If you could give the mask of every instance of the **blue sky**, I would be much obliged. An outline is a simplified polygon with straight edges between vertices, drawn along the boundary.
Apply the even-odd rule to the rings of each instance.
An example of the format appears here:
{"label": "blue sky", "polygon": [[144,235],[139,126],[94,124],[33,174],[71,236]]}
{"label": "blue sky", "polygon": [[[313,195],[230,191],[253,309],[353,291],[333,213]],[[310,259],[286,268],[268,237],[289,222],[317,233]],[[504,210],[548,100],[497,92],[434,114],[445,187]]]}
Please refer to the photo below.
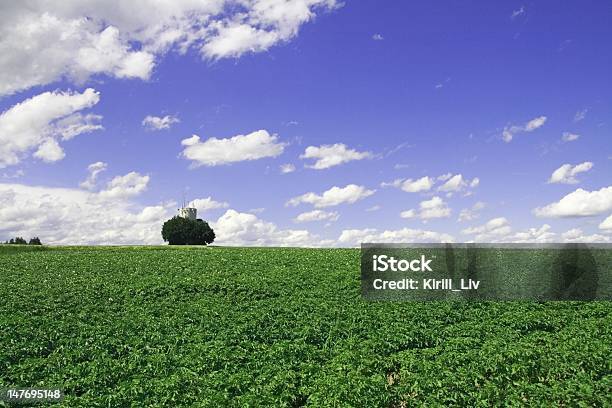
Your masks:
{"label": "blue sky", "polygon": [[[147,32],[156,22],[154,10],[135,16],[129,11],[109,11],[113,2],[64,3],[56,8],[33,1],[28,9],[6,4],[0,30],[0,48],[10,56],[0,63],[0,144],[0,227],[1,238],[17,235],[40,235],[43,241],[55,243],[156,243],[161,222],[174,214],[184,192],[189,200],[207,199],[199,215],[217,227],[219,242],[240,245],[354,245],[364,240],[545,241],[609,241],[612,233],[611,134],[612,5],[600,2],[484,2],[307,1],[255,0],[222,4],[218,10],[200,10],[189,20],[190,6],[159,11],[182,21],[174,28],[186,36],[160,46],[161,34],[171,33],[167,27]],[[343,189],[350,184],[362,189],[342,190],[335,202],[310,199],[292,207],[287,202],[310,192],[320,196],[331,188]],[[321,156],[341,155],[347,161],[320,169],[310,168],[316,160],[301,158],[311,146]],[[234,152],[229,163],[211,163],[209,138],[221,139],[220,148]],[[92,127],[66,139],[58,122],[65,120]],[[96,90],[80,106],[49,113],[51,104],[68,105],[89,88]],[[198,161],[186,157],[186,138],[199,135]],[[79,185],[88,177],[88,166],[99,161],[104,169],[87,188]],[[168,127],[158,130],[142,124],[146,116],[169,119]],[[48,115],[48,121],[33,127],[23,109]],[[232,148],[236,135],[247,135],[245,151]],[[40,147],[52,138],[64,153],[46,149]],[[264,130],[268,141],[258,145],[253,132]],[[296,217],[306,212],[319,221],[296,222]],[[41,38],[75,38],[73,42],[42,42]],[[248,27],[242,36],[220,27]],[[296,170],[282,175],[279,167],[291,163]],[[194,30],[193,23],[203,24],[204,33]],[[50,91],[52,103],[38,97]],[[99,228],[81,220],[90,216]],[[33,34],[27,24],[43,27]],[[82,23],[86,14],[96,24]],[[61,32],[71,24],[77,32]]]}

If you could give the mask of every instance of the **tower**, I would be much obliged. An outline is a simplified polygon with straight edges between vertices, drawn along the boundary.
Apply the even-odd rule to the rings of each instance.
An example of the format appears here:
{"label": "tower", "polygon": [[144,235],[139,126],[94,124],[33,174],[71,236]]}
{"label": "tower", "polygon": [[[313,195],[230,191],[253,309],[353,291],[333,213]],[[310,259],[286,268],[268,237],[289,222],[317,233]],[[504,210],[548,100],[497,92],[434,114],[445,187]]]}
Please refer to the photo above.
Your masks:
{"label": "tower", "polygon": [[195,221],[197,217],[197,209],[192,207],[188,207],[188,204],[186,203],[184,195],[183,196],[183,201],[182,206],[178,211],[178,215],[179,217]]}
{"label": "tower", "polygon": [[183,207],[178,210],[178,216],[187,219],[193,220],[195,221],[197,217],[197,210],[196,208],[188,207]]}

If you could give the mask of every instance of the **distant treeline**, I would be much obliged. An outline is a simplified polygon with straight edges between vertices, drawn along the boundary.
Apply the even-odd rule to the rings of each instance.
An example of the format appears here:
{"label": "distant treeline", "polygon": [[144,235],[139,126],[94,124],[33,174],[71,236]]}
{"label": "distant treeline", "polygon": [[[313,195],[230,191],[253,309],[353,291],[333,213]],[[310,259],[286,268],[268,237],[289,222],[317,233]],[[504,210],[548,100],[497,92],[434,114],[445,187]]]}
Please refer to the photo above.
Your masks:
{"label": "distant treeline", "polygon": [[4,242],[4,244],[25,245],[42,245],[42,244],[41,240],[37,237],[32,238],[28,241],[21,237],[17,237],[15,238],[11,238],[11,239]]}

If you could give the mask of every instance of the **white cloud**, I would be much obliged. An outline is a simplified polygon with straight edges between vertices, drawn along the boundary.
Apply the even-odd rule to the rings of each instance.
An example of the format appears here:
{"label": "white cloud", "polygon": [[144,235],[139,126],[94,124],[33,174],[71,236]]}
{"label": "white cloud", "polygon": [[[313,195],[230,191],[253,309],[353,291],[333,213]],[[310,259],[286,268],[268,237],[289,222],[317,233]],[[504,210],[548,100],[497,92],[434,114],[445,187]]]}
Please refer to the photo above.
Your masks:
{"label": "white cloud", "polygon": [[570,164],[564,164],[553,172],[548,182],[549,183],[576,184],[580,181],[575,177],[580,173],[589,171],[593,166],[593,162],[583,162],[583,163],[573,166]]}
{"label": "white cloud", "polygon": [[[463,178],[462,174],[456,174],[447,179],[445,183],[442,186],[438,187],[438,191],[447,192],[448,196],[461,191],[467,190],[471,188],[476,188],[479,184],[479,179],[475,178],[470,181]],[[469,195],[472,193],[468,191],[465,195]]]}
{"label": "white cloud", "polygon": [[490,220],[484,224],[476,227],[472,227],[462,230],[462,234],[475,235],[475,241],[486,241],[495,242],[510,234],[512,229],[507,219],[503,217],[498,217]]}
{"label": "white cloud", "polygon": [[403,211],[400,213],[400,217],[408,219],[417,217],[424,221],[436,218],[445,218],[450,216],[452,211],[440,197],[434,196],[432,199],[423,201],[420,203],[418,212],[413,209]]}
{"label": "white cloud", "polygon": [[434,181],[429,177],[426,176],[416,180],[408,179],[401,182],[400,187],[403,191],[408,192],[417,192],[428,191],[433,187]]}
{"label": "white cloud", "polygon": [[414,209],[409,209],[411,210],[405,210],[400,213],[400,217],[405,219],[409,219],[417,217],[418,214],[417,213]]}
{"label": "white cloud", "polygon": [[192,49],[199,51],[204,58],[238,57],[244,53],[264,51],[276,44],[285,42],[296,36],[301,25],[312,20],[318,11],[330,10],[341,5],[334,0],[291,0],[287,1],[265,0],[215,0],[207,1],[177,0],[173,1],[137,0],[126,2],[115,0],[96,0],[88,1],[66,0],[50,6],[48,2],[34,0],[27,2],[10,2],[2,5],[0,16],[0,76],[0,95],[10,94],[38,85],[45,85],[63,78],[83,82],[93,75],[102,74],[120,78],[150,78],[157,59],[170,50],[183,54]]}
{"label": "white cloud", "polygon": [[380,41],[384,40],[384,38],[381,34],[377,33],[376,33],[372,35],[372,39],[376,41]]}
{"label": "white cloud", "polygon": [[379,205],[375,205],[371,207],[370,207],[365,210],[367,212],[372,212],[380,210],[382,207]]}
{"label": "white cloud", "polygon": [[283,164],[280,166],[280,170],[281,174],[286,174],[294,172],[296,169],[294,165],[290,163],[286,163],[288,164]]}
{"label": "white cloud", "polygon": [[454,242],[454,237],[448,234],[431,231],[415,229],[404,228],[397,230],[386,230],[382,231],[375,229],[355,229],[343,230],[338,240],[339,244],[345,246],[357,246],[363,243],[399,243],[422,242],[426,243],[437,242]]}
{"label": "white cloud", "polygon": [[612,230],[612,215],[609,216],[599,224],[599,228],[603,230]]}
{"label": "white cloud", "polygon": [[511,15],[511,19],[513,19],[525,13],[525,10],[524,6],[522,6],[518,9],[513,11]]}
{"label": "white cloud", "polygon": [[100,194],[78,189],[42,187],[17,184],[0,184],[0,236],[21,236],[28,237],[39,236],[44,243],[61,245],[76,244],[87,245],[106,244],[110,245],[125,244],[162,244],[161,227],[164,221],[172,216],[172,208],[174,204],[167,205],[141,206],[121,198],[110,200],[103,199]]}
{"label": "white cloud", "polygon": [[447,173],[436,178],[427,176],[415,180],[413,179],[397,179],[391,182],[385,182],[381,183],[381,187],[388,187],[390,186],[402,189],[403,191],[412,193],[430,191],[436,182],[445,182],[440,186],[438,187],[438,191],[447,192],[449,196],[457,192],[471,188],[476,188],[479,184],[479,179],[475,178],[470,181],[469,180],[465,180],[461,174],[454,175],[451,173]]}
{"label": "white cloud", "polygon": [[543,126],[547,120],[547,116],[540,116],[531,120],[522,126],[517,125],[507,126],[504,129],[502,133],[502,139],[507,143],[511,141],[515,135],[520,133],[527,132],[531,132]]}
{"label": "white cloud", "polygon": [[114,199],[121,198],[125,198],[135,196],[143,192],[147,189],[148,183],[151,178],[147,175],[142,175],[137,172],[131,172],[125,175],[115,177],[107,184],[106,188],[99,193],[100,197],[105,198],[110,198]]}
{"label": "white cloud", "polygon": [[479,211],[485,208],[485,203],[479,201],[474,204],[471,208],[466,208],[462,210],[459,215],[458,222],[469,221],[475,220],[475,219],[479,218]]}
{"label": "white cloud", "polygon": [[99,174],[107,169],[107,163],[101,161],[90,164],[87,169],[89,174],[86,180],[80,183],[80,187],[90,190],[94,189],[96,185],[96,181]]}
{"label": "white cloud", "polygon": [[215,166],[229,164],[237,162],[255,160],[268,157],[275,157],[281,154],[287,144],[278,142],[278,137],[275,135],[271,135],[265,130],[259,130],[246,135],[239,135],[229,138],[224,139],[210,138],[201,143],[199,136],[195,135],[182,141],[182,145],[185,147],[182,153],[183,157],[192,161],[195,167],[202,166]]}
{"label": "white cloud", "polygon": [[294,222],[301,223],[305,222],[322,221],[337,221],[340,215],[336,212],[331,212],[320,210],[312,210],[314,211],[305,212],[300,214],[294,218]]}
{"label": "white cloud", "polygon": [[38,149],[34,152],[33,156],[40,159],[45,162],[49,163],[54,162],[61,160],[65,157],[65,153],[56,140],[51,138],[48,138],[41,143],[38,147]]}
{"label": "white cloud", "polygon": [[573,133],[568,132],[564,132],[562,136],[562,141],[565,142],[570,142],[578,140],[580,137],[580,135]]}
{"label": "white cloud", "polygon": [[17,164],[31,151],[36,149],[34,156],[48,162],[60,160],[64,157],[64,153],[58,141],[71,139],[77,135],[101,128],[101,126],[92,122],[99,120],[100,116],[94,115],[79,115],[78,111],[89,108],[98,103],[100,97],[98,92],[89,88],[81,93],[75,92],[45,92],[25,100],[17,104],[0,114],[0,168]]}
{"label": "white cloud", "polygon": [[309,192],[297,197],[290,199],[286,204],[290,206],[296,206],[302,203],[312,204],[315,208],[321,208],[338,205],[346,203],[351,204],[357,201],[361,200],[374,194],[375,190],[369,190],[364,187],[353,184],[350,184],[342,188],[335,186],[319,195],[313,192]]}
{"label": "white cloud", "polygon": [[509,240],[515,243],[549,243],[555,241],[556,234],[550,231],[551,226],[545,223],[542,227],[538,228],[530,228],[525,231],[515,233]]}
{"label": "white cloud", "polygon": [[587,235],[589,234],[584,234],[582,230],[578,228],[570,229],[561,235],[563,242],[568,242],[591,243],[607,243],[611,242],[610,237],[599,234],[595,234]]}
{"label": "white cloud", "polygon": [[169,129],[173,124],[181,122],[176,116],[167,115],[163,117],[160,117],[148,115],[142,120],[142,125],[149,130],[160,130]]}
{"label": "white cloud", "polygon": [[338,143],[332,145],[312,146],[306,147],[304,154],[300,155],[300,159],[315,159],[315,163],[312,165],[306,165],[306,167],[319,170],[325,169],[351,161],[369,158],[373,156],[371,152],[359,152],[353,149],[348,149],[345,144]]}
{"label": "white cloud", "polygon": [[583,120],[585,118],[588,111],[588,109],[586,108],[584,109],[576,112],[576,113],[574,117],[574,122],[578,122]]}
{"label": "white cloud", "polygon": [[225,245],[246,246],[293,246],[306,247],[329,246],[333,244],[331,241],[322,240],[316,235],[311,234],[308,230],[302,230],[280,229],[273,223],[262,220],[253,214],[241,213],[229,208],[216,222],[210,223],[217,237],[215,244]]}
{"label": "white cloud", "polygon": [[210,210],[229,207],[229,204],[226,202],[220,202],[213,200],[211,196],[199,199],[195,199],[189,202],[188,207],[196,208],[198,212],[198,216],[201,218],[202,213],[206,212]]}
{"label": "white cloud", "polygon": [[589,191],[579,188],[563,197],[560,201],[552,203],[546,206],[534,209],[534,214],[539,217],[583,217],[599,215],[612,210],[612,186],[608,186],[596,191]]}

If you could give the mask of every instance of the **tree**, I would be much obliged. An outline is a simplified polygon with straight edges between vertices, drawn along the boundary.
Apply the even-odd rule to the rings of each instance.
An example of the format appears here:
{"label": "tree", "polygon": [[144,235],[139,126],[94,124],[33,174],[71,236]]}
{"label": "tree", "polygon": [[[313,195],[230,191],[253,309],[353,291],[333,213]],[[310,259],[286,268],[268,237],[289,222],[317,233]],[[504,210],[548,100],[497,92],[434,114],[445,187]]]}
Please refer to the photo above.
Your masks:
{"label": "tree", "polygon": [[30,245],[43,245],[38,237],[33,237],[35,238],[31,238],[28,243]]}
{"label": "tree", "polygon": [[215,238],[215,233],[208,223],[200,219],[192,220],[176,216],[171,219],[166,221],[163,225],[162,230],[162,236],[163,240],[169,242],[170,245],[204,245],[212,243]]}

